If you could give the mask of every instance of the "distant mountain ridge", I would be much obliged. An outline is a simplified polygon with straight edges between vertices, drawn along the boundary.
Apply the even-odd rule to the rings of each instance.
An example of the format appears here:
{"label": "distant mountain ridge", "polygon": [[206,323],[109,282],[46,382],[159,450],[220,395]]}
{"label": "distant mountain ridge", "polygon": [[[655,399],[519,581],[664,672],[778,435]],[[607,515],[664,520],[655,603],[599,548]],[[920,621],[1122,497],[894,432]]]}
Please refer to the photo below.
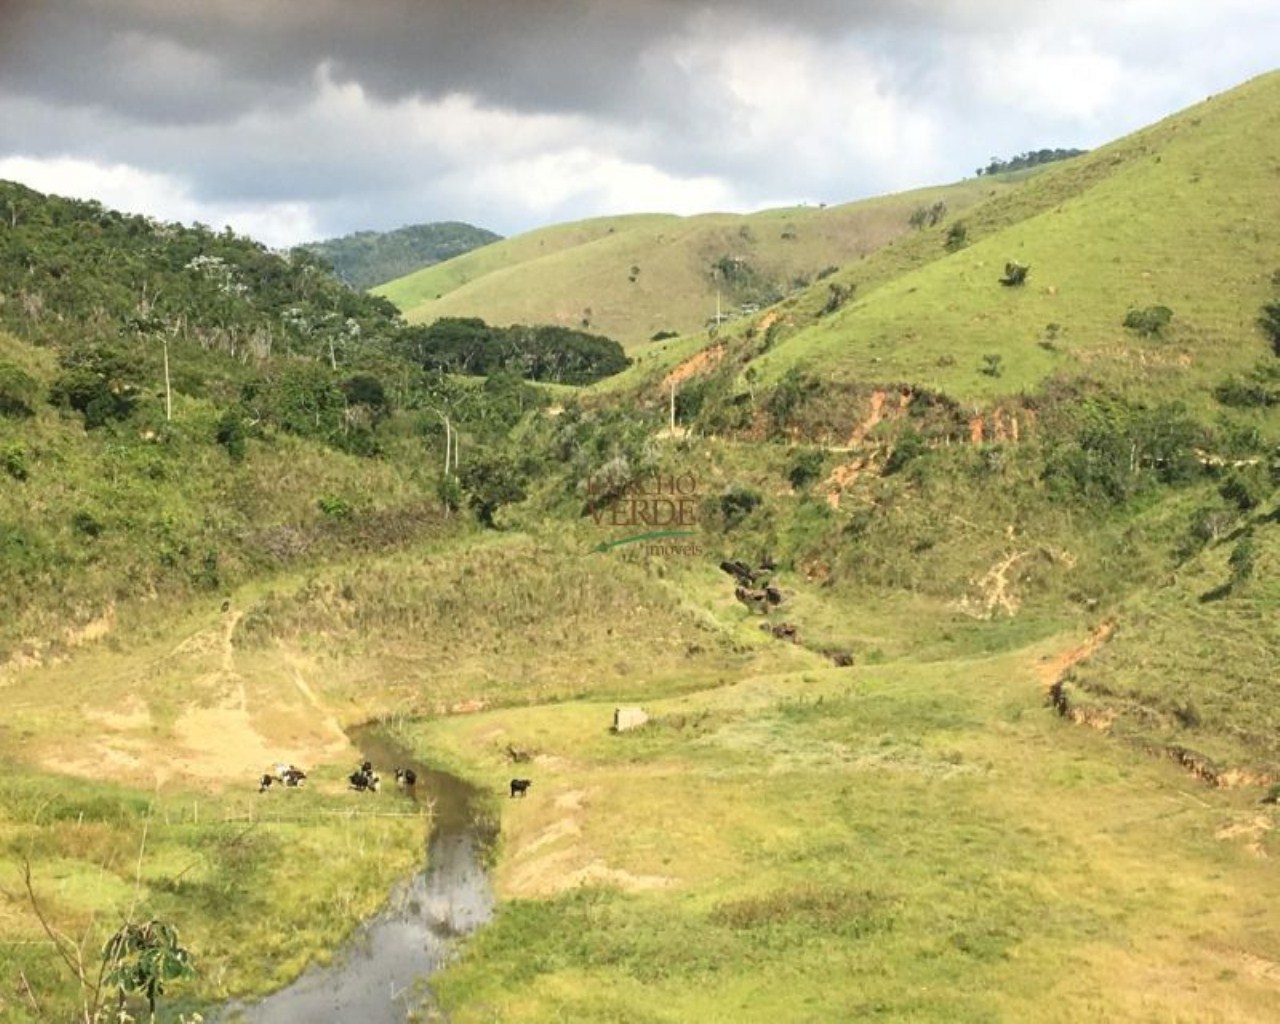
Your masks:
{"label": "distant mountain ridge", "polygon": [[410,225],[386,232],[364,230],[337,238],[303,244],[300,248],[323,259],[331,265],[338,277],[356,289],[365,290],[458,256],[501,239],[497,233],[462,222],[449,221]]}

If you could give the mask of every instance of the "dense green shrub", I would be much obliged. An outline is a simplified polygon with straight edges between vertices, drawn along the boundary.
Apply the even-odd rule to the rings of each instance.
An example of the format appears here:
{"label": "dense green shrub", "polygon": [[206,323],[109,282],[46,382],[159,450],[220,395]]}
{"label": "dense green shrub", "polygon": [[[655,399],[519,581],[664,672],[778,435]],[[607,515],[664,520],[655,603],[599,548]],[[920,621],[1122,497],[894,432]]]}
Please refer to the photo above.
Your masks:
{"label": "dense green shrub", "polygon": [[1266,304],[1262,307],[1261,314],[1258,319],[1258,325],[1271,343],[1274,354],[1280,358],[1280,299]]}
{"label": "dense green shrub", "polygon": [[1024,284],[1029,273],[1030,267],[1016,262],[1011,261],[1006,263],[1003,276],[999,279],[1001,284],[1005,286],[1020,286]]}
{"label": "dense green shrub", "polygon": [[828,315],[838,310],[852,298],[856,291],[856,284],[847,284],[835,282],[828,285],[828,297],[818,315]]}
{"label": "dense green shrub", "polygon": [[788,462],[787,477],[793,488],[801,490],[820,477],[825,459],[825,452],[817,448],[803,448],[793,452]]}
{"label": "dense green shrub", "polygon": [[1219,488],[1219,492],[1225,500],[1230,502],[1242,511],[1249,511],[1259,506],[1270,495],[1273,486],[1266,466],[1260,464],[1251,466],[1233,468]]}
{"label": "dense green shrub", "polygon": [[726,530],[735,528],[762,504],[763,498],[757,490],[733,483],[719,498],[719,508]]}
{"label": "dense green shrub", "polygon": [[526,479],[513,459],[504,453],[480,455],[464,465],[458,475],[458,482],[479,522],[487,528],[495,528],[495,515],[502,506],[523,501],[526,495],[525,485]]}
{"label": "dense green shrub", "polygon": [[217,443],[224,447],[233,461],[242,461],[246,453],[246,433],[242,416],[237,409],[229,409],[222,414],[217,424],[215,436]]}
{"label": "dense green shrub", "polygon": [[1257,407],[1268,407],[1280,405],[1280,363],[1269,359],[1260,362],[1242,377],[1232,377],[1216,387],[1214,393],[1219,402],[1229,406],[1242,408]]}
{"label": "dense green shrub", "polygon": [[49,401],[56,406],[81,413],[87,429],[100,428],[111,422],[128,420],[139,398],[142,369],[137,360],[124,350],[106,346],[94,346],[67,352],[62,358],[62,370],[50,386]]}
{"label": "dense green shrub", "polygon": [[0,362],[0,415],[12,418],[23,418],[32,416],[38,400],[39,385],[36,380],[18,367],[8,363]]}
{"label": "dense green shrub", "polygon": [[337,519],[343,519],[350,518],[354,510],[352,505],[344,498],[334,495],[325,495],[317,500],[317,506],[320,512],[327,517]]}
{"label": "dense green shrub", "polygon": [[927,443],[923,435],[912,428],[907,428],[900,433],[883,469],[883,475],[891,475],[900,471],[913,460],[926,453],[928,449]]}
{"label": "dense green shrub", "polygon": [[26,451],[24,447],[18,444],[10,444],[0,451],[0,466],[8,476],[20,481],[26,480],[29,475],[29,470]]}
{"label": "dense green shrub", "polygon": [[1172,319],[1174,313],[1169,307],[1162,305],[1157,305],[1141,309],[1130,309],[1124,318],[1123,326],[1135,332],[1144,337],[1159,336]]}
{"label": "dense green shrub", "polygon": [[766,407],[770,420],[771,431],[775,436],[782,434],[791,423],[803,405],[820,392],[821,384],[819,379],[805,373],[797,367],[791,367],[779,381],[768,398]]}
{"label": "dense green shrub", "polygon": [[104,532],[104,526],[92,513],[86,510],[77,510],[72,517],[72,527],[77,533],[90,537],[98,537]]}

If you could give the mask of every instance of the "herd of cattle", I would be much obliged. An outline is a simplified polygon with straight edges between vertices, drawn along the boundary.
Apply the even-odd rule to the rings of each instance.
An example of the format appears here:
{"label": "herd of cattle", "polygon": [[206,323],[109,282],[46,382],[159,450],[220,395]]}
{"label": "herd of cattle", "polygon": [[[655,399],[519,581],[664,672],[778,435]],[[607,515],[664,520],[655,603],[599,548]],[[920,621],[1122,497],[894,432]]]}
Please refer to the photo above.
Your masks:
{"label": "herd of cattle", "polygon": [[[259,779],[259,793],[265,792],[273,786],[277,784],[292,788],[301,787],[307,776],[306,772],[292,765],[278,764],[274,766],[274,772],[264,773]],[[366,760],[348,776],[349,787],[355,791],[375,792],[379,790],[381,780],[370,761]],[[416,784],[417,776],[414,769],[395,767],[395,778],[398,785],[411,787]]]}
{"label": "herd of cattle", "polygon": [[[276,764],[273,772],[265,773],[259,779],[259,793],[264,793],[274,785],[297,788],[302,786],[307,777],[307,773],[291,764]],[[359,767],[348,776],[349,788],[361,792],[378,792],[381,781],[370,760],[364,760]],[[397,785],[407,787],[416,786],[417,774],[412,768],[395,767],[394,774]],[[510,797],[525,796],[532,784],[532,779],[510,779]]]}

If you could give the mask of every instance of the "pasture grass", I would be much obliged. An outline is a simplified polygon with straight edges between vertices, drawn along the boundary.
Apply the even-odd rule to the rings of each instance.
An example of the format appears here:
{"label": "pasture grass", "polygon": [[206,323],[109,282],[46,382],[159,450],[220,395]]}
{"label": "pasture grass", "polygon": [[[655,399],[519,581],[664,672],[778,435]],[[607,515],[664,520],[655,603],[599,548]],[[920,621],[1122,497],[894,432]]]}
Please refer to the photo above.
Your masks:
{"label": "pasture grass", "polygon": [[[1253,322],[1270,294],[1274,252],[1268,243],[1280,227],[1280,210],[1264,198],[1272,192],[1280,135],[1275,102],[1280,76],[1273,72],[1089,154],[1047,169],[1008,195],[998,196],[972,212],[970,245],[948,254],[938,239],[906,239],[903,253],[878,253],[846,278],[858,282],[858,302],[793,334],[755,362],[762,381],[775,381],[791,366],[820,366],[823,377],[848,380],[910,381],[977,404],[1033,390],[1053,374],[1087,374],[1138,392],[1158,386],[1162,394],[1202,404],[1210,387],[1228,373],[1246,370],[1266,349]],[[1175,318],[1161,336],[1143,339],[1121,326],[1127,310],[1159,304],[1172,308]],[[1004,288],[997,282],[1008,260],[1031,266],[1026,285]],[[982,357],[988,353],[1001,356],[1000,375],[982,373]],[[1251,136],[1257,144],[1242,148],[1229,140]]]}
{"label": "pasture grass", "polygon": [[[421,863],[427,822],[404,806],[398,816],[371,813],[372,805],[354,806],[350,796],[328,785],[260,797],[248,785],[228,794],[168,787],[150,793],[105,782],[62,778],[6,760],[0,790],[0,975],[4,980],[0,1020],[67,1019],[85,994],[54,953],[24,887],[21,864],[28,862],[41,914],[80,952],[90,976],[95,978],[103,944],[123,921],[158,918],[175,924],[198,969],[196,980],[174,987],[162,1009],[265,993],[286,983],[313,961],[324,961],[355,926],[380,906],[393,885]],[[19,979],[24,978],[44,1015],[33,1019],[31,1002],[20,994]]]}
{"label": "pasture grass", "polygon": [[[1089,730],[1070,729],[1045,708],[1035,661],[1066,642],[1059,636],[1016,653],[927,665],[905,664],[741,679],[727,686],[646,704],[655,719],[636,733],[609,735],[609,707],[586,703],[500,711],[406,727],[422,749],[439,752],[490,780],[504,811],[497,883],[505,898],[496,921],[469,942],[466,955],[435,986],[451,1019],[466,1021],[624,1020],[657,1021],[890,1019],[895,1020],[1255,1020],[1275,1006],[1274,984],[1248,968],[1280,957],[1280,931],[1259,925],[1278,884],[1262,858],[1239,841],[1215,838],[1225,826],[1254,819],[1258,810],[1238,795],[1202,790],[1170,764],[1139,759]],[[538,750],[533,764],[517,769],[535,780],[528,798],[504,801],[499,790],[512,771],[500,748],[510,737]],[[1258,833],[1262,852],[1275,847],[1265,828]]]}
{"label": "pasture grass", "polygon": [[[1280,536],[1274,500],[1221,539],[1211,543],[1154,587],[1136,593],[1118,609],[1118,628],[1109,643],[1074,673],[1065,690],[1075,705],[1093,715],[1113,719],[1112,732],[1140,745],[1183,745],[1204,755],[1223,768],[1237,768],[1274,781],[1280,778],[1280,719],[1275,698],[1275,655],[1280,649]],[[1244,545],[1252,550],[1250,574],[1241,577],[1231,565],[1232,555]]]}
{"label": "pasture grass", "polygon": [[[914,230],[908,221],[915,210],[942,201],[953,214],[1011,186],[1003,182],[972,180],[834,206],[773,209],[745,215],[712,213],[689,217],[649,214],[571,222],[500,241],[373,289],[396,304],[411,322],[427,322],[442,316],[478,316],[491,323],[551,323],[589,330],[616,339],[630,350],[643,351],[657,332],[699,333],[715,313],[719,286],[722,315],[737,317],[744,302],[762,305],[809,285],[818,274],[852,262]],[[743,280],[713,276],[712,266],[725,257],[744,261]]]}

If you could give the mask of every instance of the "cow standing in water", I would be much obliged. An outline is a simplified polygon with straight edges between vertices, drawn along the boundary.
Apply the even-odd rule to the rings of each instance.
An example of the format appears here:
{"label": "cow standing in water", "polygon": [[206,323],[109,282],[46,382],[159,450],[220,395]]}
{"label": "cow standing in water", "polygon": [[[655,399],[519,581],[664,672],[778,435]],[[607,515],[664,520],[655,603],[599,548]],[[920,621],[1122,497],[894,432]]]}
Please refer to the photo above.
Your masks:
{"label": "cow standing in water", "polygon": [[532,784],[532,780],[528,779],[512,779],[510,782],[510,797],[514,797],[518,794],[523,798],[527,793]]}

